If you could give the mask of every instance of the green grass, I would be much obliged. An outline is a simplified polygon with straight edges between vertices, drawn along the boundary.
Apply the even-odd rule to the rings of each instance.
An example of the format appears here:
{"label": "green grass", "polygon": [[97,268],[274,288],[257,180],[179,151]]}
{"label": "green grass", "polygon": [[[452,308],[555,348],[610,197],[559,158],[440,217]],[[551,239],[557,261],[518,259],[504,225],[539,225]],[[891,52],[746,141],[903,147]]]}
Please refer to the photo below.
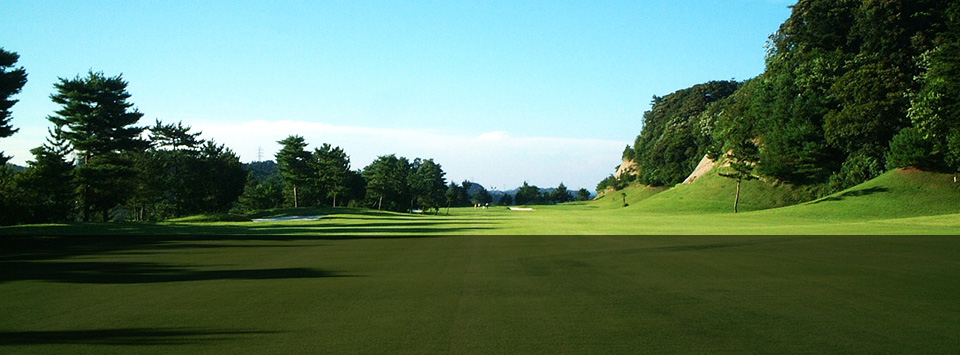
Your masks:
{"label": "green grass", "polygon": [[634,183],[619,191],[611,191],[599,196],[590,203],[591,205],[602,208],[622,208],[624,201],[622,194],[626,194],[626,204],[633,205],[668,189],[661,187],[654,187],[643,185],[638,183]]}
{"label": "green grass", "polygon": [[935,173],[901,169],[888,172],[877,178],[851,188],[815,201],[764,213],[797,218],[839,220],[864,220],[883,219],[892,217],[899,218],[954,214],[960,212],[960,184],[954,182],[954,174]]}
{"label": "green grass", "polygon": [[[866,183],[813,202],[736,214],[703,206],[710,195],[711,180],[659,192],[640,187],[627,190],[631,206],[624,208],[609,200],[536,207],[534,211],[461,208],[442,215],[418,215],[347,208],[288,209],[265,211],[248,217],[324,215],[320,220],[264,223],[222,220],[234,217],[204,216],[153,224],[125,223],[38,225],[0,228],[0,353],[438,353],[950,353],[960,347],[960,277],[960,190],[951,175],[895,170]],[[947,234],[942,236],[886,236],[882,234]],[[798,234],[877,234],[843,236]],[[569,234],[625,234],[594,236]]]}
{"label": "green grass", "polygon": [[328,237],[321,236],[77,237],[29,238],[7,236],[0,261],[0,352],[5,353],[414,353],[754,353],[944,353],[960,346],[960,303],[955,301],[960,288],[960,239],[953,237],[853,236],[849,237],[745,236],[534,236]]}
{"label": "green grass", "polygon": [[[661,193],[651,196],[639,203],[631,204],[631,207],[644,212],[667,212],[675,214],[684,213],[725,213],[732,212],[736,195],[736,181],[732,179],[723,177],[718,174],[719,168],[715,168],[689,184],[679,184]],[[775,185],[758,180],[748,180],[741,183],[741,196],[738,209],[743,212],[767,209],[792,205],[802,202],[812,200],[816,193],[809,188],[795,187],[787,184]]]}
{"label": "green grass", "polygon": [[185,222],[246,222],[251,220],[249,217],[235,214],[201,214],[203,215],[198,215],[169,219],[168,222],[180,223]]}
{"label": "green grass", "polygon": [[[627,189],[629,207],[623,208],[620,194],[612,194],[587,203],[575,203],[552,206],[534,206],[534,211],[511,211],[503,207],[487,209],[454,208],[449,215],[417,215],[350,208],[317,208],[268,210],[249,216],[255,218],[300,215],[324,215],[320,220],[293,222],[235,222],[222,218],[215,222],[207,222],[210,217],[202,216],[151,224],[126,223],[35,225],[0,228],[0,234],[23,235],[95,234],[188,235],[196,234],[265,235],[277,234],[300,235],[332,234],[350,235],[555,234],[960,234],[960,186],[953,182],[953,175],[900,170],[889,172],[876,179],[819,200],[780,208],[770,208],[799,193],[788,187],[774,187],[757,182],[756,189],[745,189],[742,205],[765,209],[732,214],[731,181],[712,173],[689,185],[681,185],[665,191],[637,185]],[[767,191],[769,196],[763,197],[756,191]],[[729,197],[731,201],[722,201],[721,195]]]}

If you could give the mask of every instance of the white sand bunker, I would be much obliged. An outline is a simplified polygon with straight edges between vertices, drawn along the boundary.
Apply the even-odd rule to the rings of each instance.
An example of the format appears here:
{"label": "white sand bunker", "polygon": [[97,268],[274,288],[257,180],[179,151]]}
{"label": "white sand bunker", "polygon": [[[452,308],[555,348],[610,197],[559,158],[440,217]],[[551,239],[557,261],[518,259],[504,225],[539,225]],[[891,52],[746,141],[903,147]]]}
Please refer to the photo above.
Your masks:
{"label": "white sand bunker", "polygon": [[509,207],[510,210],[515,211],[532,211],[535,209],[531,208],[530,208],[512,207]]}
{"label": "white sand bunker", "polygon": [[264,218],[252,219],[253,222],[275,222],[298,221],[306,221],[319,219],[323,217],[322,215],[316,215],[312,216],[286,216],[280,217]]}

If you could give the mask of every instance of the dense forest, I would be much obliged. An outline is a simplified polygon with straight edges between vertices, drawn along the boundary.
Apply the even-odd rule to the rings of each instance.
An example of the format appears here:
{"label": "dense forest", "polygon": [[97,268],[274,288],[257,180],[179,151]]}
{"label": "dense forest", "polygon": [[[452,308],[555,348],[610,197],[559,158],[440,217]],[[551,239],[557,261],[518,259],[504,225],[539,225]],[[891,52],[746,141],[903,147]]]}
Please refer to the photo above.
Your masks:
{"label": "dense forest", "polygon": [[633,146],[626,147],[622,160],[633,167],[628,173],[609,177],[598,184],[598,192],[636,182],[656,186],[671,186],[682,181],[705,155],[729,163],[733,171],[729,176],[757,178],[773,183],[817,186],[822,193],[838,191],[873,178],[888,169],[908,166],[929,170],[960,172],[960,2],[935,0],[802,0],[792,7],[792,14],[769,39],[764,73],[744,82],[718,81],[701,84],[653,99],[652,108],[644,114],[642,130]]}

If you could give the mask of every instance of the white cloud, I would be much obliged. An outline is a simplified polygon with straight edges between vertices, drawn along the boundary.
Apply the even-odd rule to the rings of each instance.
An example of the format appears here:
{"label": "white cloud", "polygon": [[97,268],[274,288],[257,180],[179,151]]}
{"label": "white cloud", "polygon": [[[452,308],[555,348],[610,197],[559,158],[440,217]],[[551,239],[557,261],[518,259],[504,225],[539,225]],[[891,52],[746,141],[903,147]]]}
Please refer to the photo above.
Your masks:
{"label": "white cloud", "polygon": [[514,137],[503,131],[476,133],[450,132],[443,131],[330,125],[325,123],[287,120],[275,121],[259,120],[232,124],[226,123],[195,124],[194,128],[203,132],[203,137],[212,138],[236,151],[244,162],[257,160],[258,148],[262,149],[262,160],[272,159],[279,147],[276,142],[290,135],[302,135],[311,149],[325,143],[342,147],[350,157],[354,169],[363,168],[380,155],[395,154],[409,158],[432,158],[443,167],[448,179],[457,182],[467,179],[481,183],[488,188],[507,189],[517,187],[525,181],[543,187],[555,187],[562,181],[569,187],[592,189],[599,180],[612,172],[619,160],[621,151],[626,142],[596,139],[540,137]]}

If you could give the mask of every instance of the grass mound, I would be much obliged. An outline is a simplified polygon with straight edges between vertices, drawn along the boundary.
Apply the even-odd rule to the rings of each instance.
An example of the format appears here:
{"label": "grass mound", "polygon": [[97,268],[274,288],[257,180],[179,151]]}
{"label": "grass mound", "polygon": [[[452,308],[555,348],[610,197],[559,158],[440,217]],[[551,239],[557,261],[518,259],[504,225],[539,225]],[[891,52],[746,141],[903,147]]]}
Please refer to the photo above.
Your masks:
{"label": "grass mound", "polygon": [[942,215],[960,213],[960,184],[953,181],[956,175],[921,171],[914,169],[898,169],[886,173],[874,179],[840,192],[803,204],[776,210],[775,213],[797,217],[828,219],[884,219]]}
{"label": "grass mound", "polygon": [[[718,174],[720,168],[715,168],[689,184],[679,184],[661,193],[652,196],[636,204],[631,204],[631,208],[646,212],[683,213],[733,213],[733,208],[736,195],[736,180],[723,177]],[[787,184],[774,185],[758,180],[751,180],[742,182],[739,212],[762,210],[792,205],[813,199],[815,194],[814,187],[797,187]]]}

